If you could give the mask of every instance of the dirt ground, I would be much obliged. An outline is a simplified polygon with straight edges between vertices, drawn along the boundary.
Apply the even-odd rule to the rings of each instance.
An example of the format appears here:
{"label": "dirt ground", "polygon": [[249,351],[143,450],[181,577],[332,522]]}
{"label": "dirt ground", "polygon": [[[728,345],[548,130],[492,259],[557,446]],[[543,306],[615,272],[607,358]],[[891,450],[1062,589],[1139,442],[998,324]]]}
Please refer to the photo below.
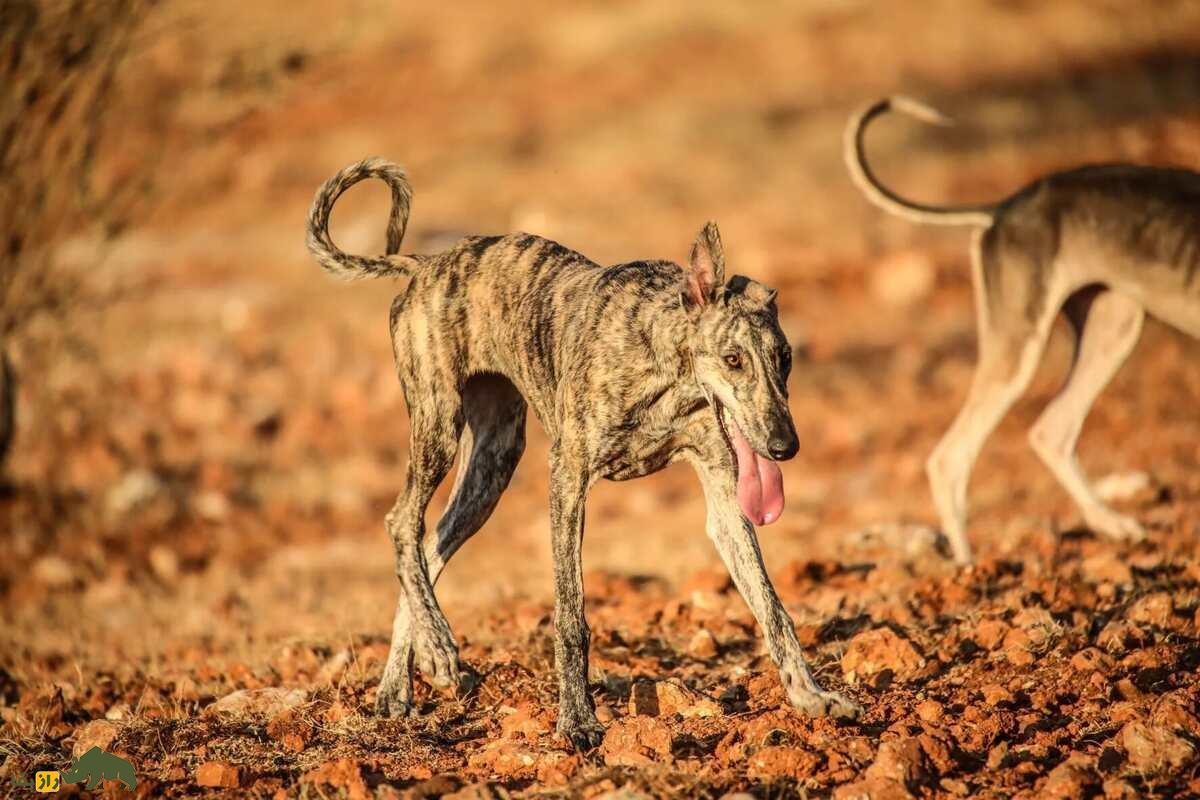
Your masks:
{"label": "dirt ground", "polygon": [[[1121,546],[1095,536],[1027,445],[1026,433],[1067,372],[1071,343],[1061,322],[1032,388],[987,443],[970,489],[975,567],[953,568],[937,530],[922,465],[965,397],[975,358],[975,324],[963,231],[922,229],[882,215],[856,194],[840,162],[841,127],[853,108],[899,90],[932,100],[963,123],[945,132],[884,119],[870,141],[882,177],[911,195],[937,202],[996,199],[1046,170],[1095,160],[1200,166],[1200,5],[1190,2],[1025,2],[589,3],[321,4],[162,1],[142,25],[118,76],[96,168],[101,185],[142,187],[129,224],[118,231],[68,230],[53,258],[105,290],[108,301],[39,320],[11,344],[21,383],[20,426],[0,516],[0,795],[41,766],[58,770],[95,744],[136,764],[139,796],[438,797],[866,797],[1200,797],[1200,344],[1151,321],[1135,353],[1094,408],[1080,444],[1081,462],[1118,506],[1148,527],[1148,542]],[[759,532],[767,564],[821,682],[853,695],[867,710],[855,724],[808,719],[789,709],[757,627],[704,536],[703,494],[687,468],[596,489],[589,500],[585,560],[593,697],[609,732],[598,751],[575,755],[556,737],[545,440],[534,420],[524,461],[491,520],[450,565],[437,591],[479,685],[465,697],[444,696],[417,679],[422,714],[408,721],[373,715],[398,587],[382,519],[397,492],[409,424],[392,368],[385,316],[395,287],[382,283],[338,284],[322,275],[303,249],[303,220],[313,192],[336,168],[373,153],[404,163],[416,191],[406,250],[435,250],[462,234],[530,230],[609,263],[642,258],[682,259],[704,220],[719,220],[731,269],[778,287],[785,329],[799,352],[790,393],[802,451],[783,466],[789,507],[780,522]],[[382,250],[387,190],[360,186],[335,211],[333,237],[350,252]]]}

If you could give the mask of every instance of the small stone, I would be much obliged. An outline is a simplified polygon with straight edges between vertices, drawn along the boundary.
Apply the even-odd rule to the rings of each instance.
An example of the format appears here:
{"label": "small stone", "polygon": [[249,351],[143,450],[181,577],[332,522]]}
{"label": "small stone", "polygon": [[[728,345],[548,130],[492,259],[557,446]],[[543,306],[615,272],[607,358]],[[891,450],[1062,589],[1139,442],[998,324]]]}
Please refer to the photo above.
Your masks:
{"label": "small stone", "polygon": [[165,583],[171,583],[177,579],[180,571],[179,558],[173,550],[163,545],[156,545],[150,548],[147,559],[150,567],[155,576]]}
{"label": "small stone", "polygon": [[1127,609],[1125,616],[1130,621],[1169,630],[1175,628],[1174,601],[1170,594],[1166,592],[1156,592],[1140,598]]}
{"label": "small stone", "polygon": [[1096,644],[1112,655],[1119,655],[1124,653],[1132,646],[1139,646],[1147,642],[1147,637],[1145,633],[1139,626],[1125,620],[1113,619],[1099,633],[1096,640]]}
{"label": "small stone", "polygon": [[328,785],[344,791],[348,800],[367,800],[371,795],[361,772],[361,765],[354,758],[340,758],[322,763],[316,768],[301,775],[301,783],[318,785]]}
{"label": "small stone", "polygon": [[1042,786],[1039,796],[1049,798],[1062,798],[1062,800],[1089,796],[1093,788],[1098,782],[1096,774],[1090,769],[1069,759],[1056,767],[1050,772]]}
{"label": "small stone", "polygon": [[934,700],[929,699],[918,704],[915,710],[919,718],[926,723],[936,723],[940,721],[944,714],[944,709],[942,704]]}
{"label": "small stone", "polygon": [[1188,740],[1160,727],[1152,726],[1146,722],[1132,721],[1124,726],[1115,738],[1125,750],[1131,766],[1141,772],[1151,774],[1157,774],[1181,769],[1195,757],[1195,748]]}
{"label": "small stone", "polygon": [[881,742],[874,762],[865,770],[866,779],[879,779],[896,782],[913,791],[930,778],[930,764],[917,738],[906,738]]}
{"label": "small stone", "polygon": [[607,730],[601,748],[605,763],[609,766],[643,766],[655,762],[670,762],[672,738],[670,728],[657,718],[648,716],[632,716],[616,720]]}
{"label": "small stone", "polygon": [[917,677],[927,664],[926,660],[908,639],[902,638],[889,628],[877,628],[857,634],[850,642],[840,662],[845,681],[852,685],[862,681],[876,688],[886,687],[892,680],[907,681]]}
{"label": "small stone", "polygon": [[1001,620],[992,618],[981,620],[976,626],[971,638],[981,647],[987,650],[997,650],[1003,642],[1005,637],[1010,629],[1009,625]]}
{"label": "small stone", "polygon": [[51,588],[62,588],[71,584],[74,579],[74,571],[71,565],[67,560],[55,555],[47,555],[37,559],[32,568],[32,575],[37,581]]}
{"label": "small stone", "polygon": [[960,779],[950,778],[943,778],[939,783],[940,787],[949,793],[956,796],[967,796],[970,791],[968,784]]}
{"label": "small stone", "polygon": [[251,714],[266,716],[273,716],[283,711],[300,706],[307,700],[307,693],[300,689],[286,689],[275,687],[266,687],[258,689],[246,689],[233,692],[219,699],[205,710],[206,714],[218,713]]}
{"label": "small stone", "polygon": [[678,714],[684,717],[711,717],[721,714],[721,708],[718,703],[705,695],[690,689],[674,681],[651,681],[641,680],[635,682],[631,690],[629,708],[629,714],[657,717]]}
{"label": "small stone", "polygon": [[1106,550],[1082,560],[1079,568],[1081,576],[1085,581],[1094,584],[1106,583],[1121,586],[1132,582],[1132,570],[1126,561],[1115,554],[1110,550]]}
{"label": "small stone", "polygon": [[998,684],[990,684],[983,687],[981,691],[983,696],[984,702],[989,706],[993,707],[1002,706],[1011,706],[1014,702],[1014,697],[1011,691],[1004,687]]}
{"label": "small stone", "polygon": [[1112,668],[1113,663],[1110,657],[1097,648],[1089,647],[1076,653],[1071,660],[1071,666],[1077,671],[1086,673],[1099,671],[1106,672]]}
{"label": "small stone", "polygon": [[1131,784],[1124,780],[1119,778],[1113,778],[1105,781],[1102,785],[1102,790],[1106,800],[1137,800],[1141,797],[1138,792]]}
{"label": "small stone", "polygon": [[224,762],[210,761],[202,764],[195,771],[195,781],[199,786],[225,788],[238,788],[240,780],[238,768]]}
{"label": "small stone", "polygon": [[700,629],[692,638],[687,647],[688,653],[694,657],[704,659],[711,658],[717,655],[718,651],[718,646],[716,640],[710,632],[704,629]]}
{"label": "small stone", "polygon": [[102,750],[107,750],[120,732],[119,726],[105,719],[95,719],[85,724],[77,730],[72,748],[72,757],[77,758],[94,747],[98,747]]}
{"label": "small stone", "polygon": [[798,747],[788,746],[767,746],[759,749],[749,758],[747,776],[753,779],[769,781],[774,779],[783,778],[803,779],[812,776],[822,763],[822,759],[814,753]]}

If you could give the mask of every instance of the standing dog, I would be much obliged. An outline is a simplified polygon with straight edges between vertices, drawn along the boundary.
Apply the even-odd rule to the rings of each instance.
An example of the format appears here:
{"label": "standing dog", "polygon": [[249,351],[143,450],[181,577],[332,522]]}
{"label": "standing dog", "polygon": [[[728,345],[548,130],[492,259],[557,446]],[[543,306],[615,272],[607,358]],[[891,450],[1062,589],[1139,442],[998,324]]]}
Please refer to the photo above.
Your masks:
{"label": "standing dog", "polygon": [[877,180],[866,162],[863,139],[869,121],[891,109],[933,124],[950,124],[940,112],[905,97],[880,100],[849,120],[843,154],[854,181],[872,203],[889,212],[918,222],[978,227],[972,246],[972,275],[978,319],[979,363],[964,407],[927,462],[927,472],[943,527],[957,562],[968,563],[972,556],[966,536],[966,495],[970,472],[985,439],[1031,381],[1054,319],[1061,309],[1071,324],[1077,344],[1068,380],[1029,432],[1032,446],[1077,504],[1089,529],[1118,540],[1140,540],[1145,534],[1138,522],[1105,506],[1090,487],[1075,457],[1075,446],[1090,406],[1136,345],[1146,312],[1190,335],[1200,338],[1200,175],[1185,170],[1124,165],[1087,166],[1046,176],[996,205],[944,209],[902,199]]}
{"label": "standing dog", "polygon": [[[523,452],[526,411],[530,405],[551,439],[549,485],[555,592],[555,651],[561,696],[557,728],[578,749],[596,747],[603,735],[587,687],[588,629],[584,615],[581,554],[586,494],[598,478],[621,480],[644,476],[682,458],[695,468],[706,493],[709,534],[762,629],[792,704],[810,715],[857,716],[858,706],[837,693],[820,690],[805,662],[791,621],[768,579],[752,525],[774,522],[784,507],[782,476],[776,461],[793,457],[799,445],[786,400],[791,351],[778,323],[774,290],[738,275],[726,281],[723,252],[715,223],[706,224],[692,249],[688,269],[667,261],[640,261],[604,268],[555,242],[525,234],[469,238],[438,255],[398,255],[409,212],[411,191],[403,170],[385,160],[369,159],[344,169],[319,188],[308,219],[307,246],[322,266],[337,277],[409,276],[409,283],[391,305],[390,326],[396,362],[411,420],[411,444],[403,491],[386,519],[402,588],[394,622],[391,649],[378,693],[377,712],[394,716],[411,713],[413,663],[437,686],[459,686],[458,647],[433,592],[433,584],[453,553],[486,522]],[[330,212],[343,190],[368,177],[388,183],[393,201],[384,256],[364,257],[345,254],[333,244],[327,229]],[[425,543],[424,511],[435,489],[447,474],[457,454],[461,462],[448,506],[432,539]]]}

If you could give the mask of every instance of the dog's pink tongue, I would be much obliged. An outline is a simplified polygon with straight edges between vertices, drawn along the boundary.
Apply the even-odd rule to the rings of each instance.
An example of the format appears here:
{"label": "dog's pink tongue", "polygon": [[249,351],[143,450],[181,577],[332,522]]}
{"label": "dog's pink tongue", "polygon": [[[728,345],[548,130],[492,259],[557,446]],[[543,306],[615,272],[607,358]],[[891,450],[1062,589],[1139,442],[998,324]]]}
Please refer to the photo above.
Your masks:
{"label": "dog's pink tongue", "polygon": [[779,518],[784,506],[783,479],[781,471],[776,463],[759,455],[752,449],[735,422],[730,418],[728,427],[738,462],[737,494],[739,503],[746,517],[757,526],[771,524]]}

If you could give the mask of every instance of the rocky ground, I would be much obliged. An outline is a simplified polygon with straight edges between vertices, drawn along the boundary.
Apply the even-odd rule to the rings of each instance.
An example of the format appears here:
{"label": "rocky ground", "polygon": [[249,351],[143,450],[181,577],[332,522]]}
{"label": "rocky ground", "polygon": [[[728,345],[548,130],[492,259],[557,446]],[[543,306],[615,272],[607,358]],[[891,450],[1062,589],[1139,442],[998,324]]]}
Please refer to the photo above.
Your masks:
{"label": "rocky ground", "polygon": [[[678,12],[632,3],[513,10],[469,1],[452,11],[351,2],[338,13],[222,2],[160,4],[119,76],[98,181],[146,180],[145,196],[120,231],[67,231],[55,262],[92,280],[99,301],[35,323],[11,346],[21,379],[21,430],[0,501],[0,787],[98,745],[135,763],[140,796],[461,797],[907,797],[1175,797],[1200,795],[1200,549],[1200,345],[1154,322],[1096,407],[1081,442],[1081,461],[1113,504],[1148,527],[1148,542],[1119,546],[1094,535],[1026,444],[1026,432],[1060,384],[1071,357],[1065,326],[1055,332],[1038,378],[984,449],[971,488],[974,567],[951,566],[929,502],[922,464],[962,403],[975,359],[965,233],[923,230],[875,213],[848,184],[839,160],[841,123],[860,102],[900,89],[933,99],[965,122],[947,134],[884,121],[871,143],[883,176],[912,194],[936,201],[998,197],[1045,170],[1093,159],[1200,165],[1197,9],[1192,4],[984,3],[766,5],[753,12],[711,1]],[[339,166],[374,152],[407,165],[416,191],[407,249],[432,250],[460,233],[531,229],[611,263],[641,257],[682,259],[704,219],[719,220],[732,269],[779,287],[784,327],[798,350],[790,397],[803,449],[784,469],[788,511],[760,534],[768,566],[821,682],[855,697],[867,711],[856,723],[809,720],[789,709],[757,628],[703,536],[703,496],[687,468],[596,489],[589,500],[585,557],[593,697],[609,733],[596,752],[572,754],[556,736],[544,437],[531,421],[529,450],[490,523],[453,561],[437,590],[478,684],[462,698],[418,686],[421,714],[411,721],[373,715],[397,588],[382,523],[406,456],[407,422],[385,335],[389,284],[338,285],[321,277],[302,249],[302,221],[313,189]],[[381,247],[387,192],[363,186],[338,206],[333,235],[349,251]]]}

